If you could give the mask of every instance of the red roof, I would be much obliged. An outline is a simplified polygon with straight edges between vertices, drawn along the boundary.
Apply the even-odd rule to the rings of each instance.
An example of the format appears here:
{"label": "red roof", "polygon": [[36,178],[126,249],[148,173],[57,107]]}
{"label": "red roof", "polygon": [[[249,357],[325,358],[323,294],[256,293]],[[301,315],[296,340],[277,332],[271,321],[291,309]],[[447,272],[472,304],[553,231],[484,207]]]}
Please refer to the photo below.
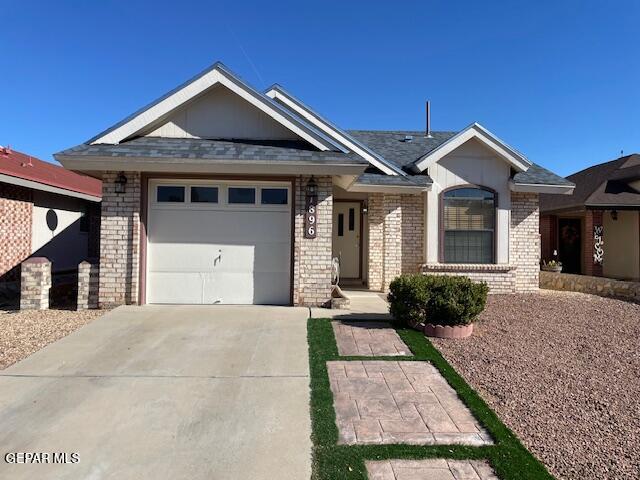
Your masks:
{"label": "red roof", "polygon": [[101,198],[102,182],[93,178],[75,173],[64,168],[38,159],[20,152],[7,148],[0,147],[0,174],[16,177],[22,179],[37,182],[46,185]]}

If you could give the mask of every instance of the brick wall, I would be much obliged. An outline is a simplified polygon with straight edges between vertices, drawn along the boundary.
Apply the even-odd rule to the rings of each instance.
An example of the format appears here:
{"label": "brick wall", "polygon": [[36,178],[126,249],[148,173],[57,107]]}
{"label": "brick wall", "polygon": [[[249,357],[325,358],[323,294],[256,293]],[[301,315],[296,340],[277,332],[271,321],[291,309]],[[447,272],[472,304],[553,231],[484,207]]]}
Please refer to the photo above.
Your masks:
{"label": "brick wall", "polygon": [[324,306],[330,304],[332,287],[331,282],[333,193],[332,178],[329,176],[315,177],[318,187],[317,230],[316,239],[304,239],[305,188],[310,176],[300,176],[296,178],[294,237],[294,272],[293,301],[294,305],[317,306]]}
{"label": "brick wall", "polygon": [[384,220],[383,199],[384,195],[380,193],[371,193],[368,197],[368,205],[367,216],[369,232],[368,259],[368,285],[371,290],[381,291],[383,288],[383,269],[384,247]]}
{"label": "brick wall", "polygon": [[465,276],[476,282],[486,282],[492,294],[505,294],[514,293],[516,288],[516,271],[513,266],[509,265],[464,264],[431,264],[423,266],[423,273],[430,274],[453,276]]}
{"label": "brick wall", "polygon": [[31,189],[0,183],[0,244],[2,248],[2,255],[0,255],[0,281],[17,281],[20,274],[19,264],[31,254],[32,226],[32,218],[33,206]]}
{"label": "brick wall", "polygon": [[547,261],[555,259],[553,252],[558,250],[557,216],[551,215],[540,215],[540,227],[539,227],[541,239],[541,258]]}
{"label": "brick wall", "polygon": [[540,244],[539,221],[539,207],[538,194],[529,193],[511,192],[511,219],[510,244],[510,263],[516,267],[515,274],[515,291],[519,292],[536,291],[539,287]]}
{"label": "brick wall", "polygon": [[127,173],[126,193],[122,194],[115,193],[115,182],[118,172],[106,172],[103,176],[103,193],[101,219],[99,301],[100,307],[107,307],[124,304],[138,304],[140,220],[140,196],[141,192],[140,173]]}
{"label": "brick wall", "polygon": [[402,273],[414,273],[419,272],[424,260],[424,216],[425,198],[424,194],[416,195],[401,194],[402,216]]}
{"label": "brick wall", "polygon": [[368,286],[371,290],[386,290],[393,279],[403,273],[416,273],[420,271],[420,267],[423,262],[424,224],[424,195],[370,193],[368,200],[369,248]]}

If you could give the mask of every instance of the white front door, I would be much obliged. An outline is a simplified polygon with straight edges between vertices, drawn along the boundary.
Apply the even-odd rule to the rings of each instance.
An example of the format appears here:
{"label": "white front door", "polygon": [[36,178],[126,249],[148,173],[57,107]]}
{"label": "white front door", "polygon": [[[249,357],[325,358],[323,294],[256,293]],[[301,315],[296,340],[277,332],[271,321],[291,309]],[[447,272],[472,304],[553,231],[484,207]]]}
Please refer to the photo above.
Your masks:
{"label": "white front door", "polygon": [[351,202],[335,201],[333,207],[333,256],[339,258],[340,262],[340,278],[356,279],[361,277],[360,267],[361,257],[360,245],[361,235],[361,204],[358,202]]}
{"label": "white front door", "polygon": [[199,180],[150,180],[149,185],[147,228],[147,302],[166,304],[290,304],[291,215],[291,197],[290,184],[203,181]]}

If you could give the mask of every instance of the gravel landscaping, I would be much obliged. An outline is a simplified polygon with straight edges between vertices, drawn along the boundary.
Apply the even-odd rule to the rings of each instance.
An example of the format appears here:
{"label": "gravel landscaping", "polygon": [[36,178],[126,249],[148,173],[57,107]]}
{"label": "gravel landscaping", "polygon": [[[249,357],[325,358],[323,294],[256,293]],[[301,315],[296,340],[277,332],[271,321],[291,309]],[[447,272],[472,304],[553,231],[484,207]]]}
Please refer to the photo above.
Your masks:
{"label": "gravel landscaping", "polygon": [[491,296],[472,337],[462,340],[432,339],[433,343],[530,449],[558,479],[621,479],[640,478],[640,322],[640,305],[623,301],[577,293],[542,291],[538,294],[502,295]]}
{"label": "gravel landscaping", "polygon": [[23,359],[51,343],[65,336],[94,319],[104,314],[105,310],[88,310],[82,311],[60,310],[47,310],[43,311],[0,311],[0,371],[14,363]]}

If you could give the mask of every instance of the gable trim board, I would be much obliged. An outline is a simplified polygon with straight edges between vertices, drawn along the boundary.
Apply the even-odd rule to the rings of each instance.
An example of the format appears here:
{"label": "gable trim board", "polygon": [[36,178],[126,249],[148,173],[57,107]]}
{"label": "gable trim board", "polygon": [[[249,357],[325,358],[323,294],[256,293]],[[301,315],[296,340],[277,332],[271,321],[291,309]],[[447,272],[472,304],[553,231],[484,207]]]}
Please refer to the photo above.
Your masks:
{"label": "gable trim board", "polygon": [[316,112],[285,90],[279,85],[275,84],[267,90],[266,95],[292,109],[316,126],[329,135],[338,140],[344,145],[364,158],[387,175],[398,175],[405,176],[407,175],[402,169],[386,160],[350,135],[321,116]]}
{"label": "gable trim board", "polygon": [[346,153],[346,149],[339,143],[320,132],[265,95],[260,93],[241,80],[228,70],[221,63],[217,63],[180,86],[101,133],[86,142],[90,144],[116,144],[140,134],[146,130],[152,130],[162,122],[168,115],[217,84],[223,85],[260,110],[267,114],[297,135],[322,151],[334,149]]}
{"label": "gable trim board", "polygon": [[435,163],[447,155],[451,153],[463,144],[474,138],[476,139],[492,150],[519,172],[527,170],[532,164],[528,159],[487,130],[478,123],[473,123],[425,155],[414,163],[413,170],[417,172],[422,172]]}

